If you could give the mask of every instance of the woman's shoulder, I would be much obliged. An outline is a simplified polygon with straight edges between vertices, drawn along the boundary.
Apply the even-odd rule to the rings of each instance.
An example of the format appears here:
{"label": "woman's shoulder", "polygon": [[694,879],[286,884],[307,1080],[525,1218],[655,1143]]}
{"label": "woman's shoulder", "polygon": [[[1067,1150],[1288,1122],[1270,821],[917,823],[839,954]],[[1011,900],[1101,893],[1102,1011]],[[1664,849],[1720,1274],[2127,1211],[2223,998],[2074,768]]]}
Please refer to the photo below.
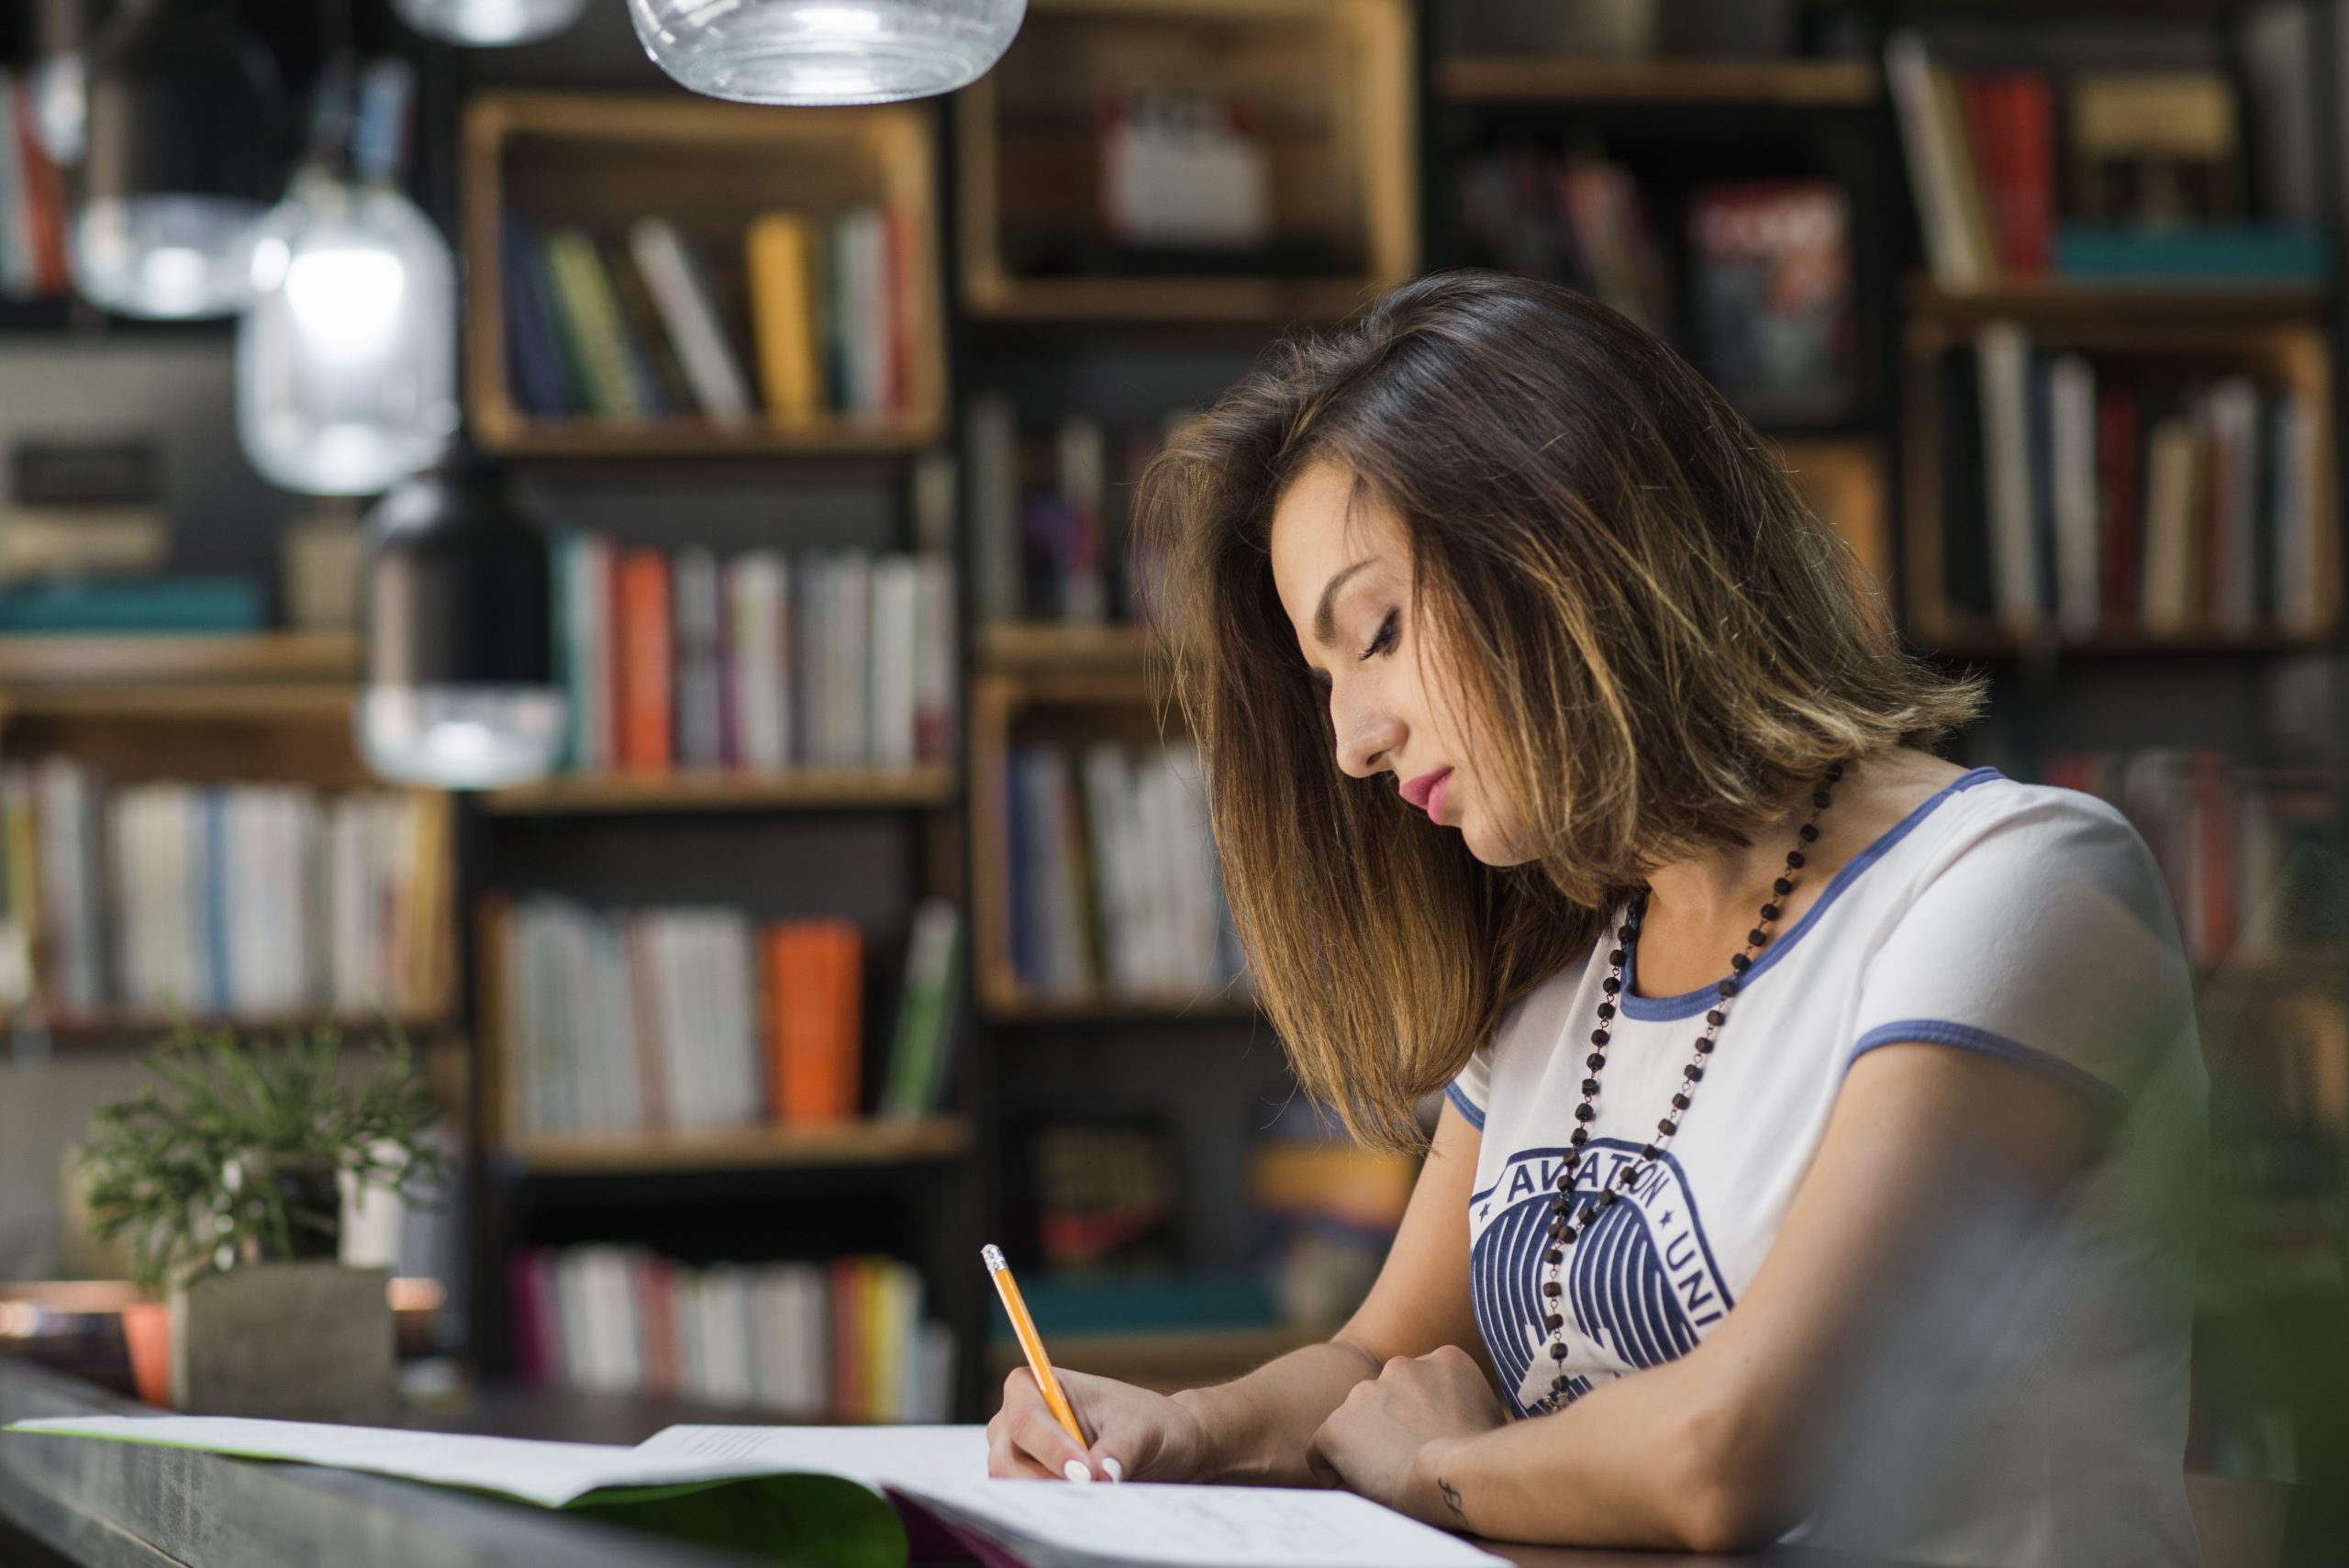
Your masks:
{"label": "woman's shoulder", "polygon": [[2115,861],[2150,870],[2147,848],[2129,817],[2111,802],[2082,791],[2008,777],[1993,767],[1972,769],[1947,787],[1948,799],[1932,813],[1926,830],[1918,834],[1911,863],[1929,873],[1966,858],[1986,855],[2043,862],[2043,873]]}
{"label": "woman's shoulder", "polygon": [[[2069,788],[2009,778],[1990,769],[1976,769],[1964,792],[1935,813],[1928,831],[1919,832],[1901,876],[1885,878],[1879,888],[1887,926],[1911,926],[1929,919],[1955,945],[1969,927],[1998,945],[2012,938],[2017,913],[2025,907],[2066,916],[2046,932],[2076,941],[2093,940],[2115,917],[2176,945],[2176,917],[2159,863],[2128,814],[2107,799]],[[1949,918],[1961,911],[1978,917],[1962,924]]]}

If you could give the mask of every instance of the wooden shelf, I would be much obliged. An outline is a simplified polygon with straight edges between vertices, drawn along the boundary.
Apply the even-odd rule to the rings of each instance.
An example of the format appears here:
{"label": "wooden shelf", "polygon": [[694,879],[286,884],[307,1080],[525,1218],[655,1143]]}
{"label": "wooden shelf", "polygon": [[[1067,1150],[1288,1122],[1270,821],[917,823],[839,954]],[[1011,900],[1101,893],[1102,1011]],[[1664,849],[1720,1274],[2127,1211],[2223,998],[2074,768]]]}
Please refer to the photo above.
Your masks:
{"label": "wooden shelf", "polygon": [[[117,1042],[143,1036],[160,1040],[173,1032],[174,1019],[161,1009],[120,1007],[92,1013],[53,1014],[39,1019],[20,1016],[0,1027],[0,1033],[17,1037],[44,1034],[58,1041],[72,1043]],[[321,1024],[332,1025],[349,1037],[369,1038],[384,1029],[383,1015],[373,1012],[323,1014],[309,1009],[233,1015],[190,1016],[185,1020],[192,1030],[201,1033],[228,1027],[242,1036],[273,1036]],[[453,1028],[453,1020],[445,1014],[396,1015],[393,1021],[411,1040]]]}
{"label": "wooden shelf", "polygon": [[1856,108],[1873,106],[1882,94],[1880,71],[1869,61],[1811,59],[1738,60],[1668,59],[1630,60],[1469,58],[1441,61],[1433,72],[1437,96],[1461,103],[1742,105]]}
{"label": "wooden shelf", "polygon": [[[1228,1381],[1302,1346],[1329,1340],[1339,1326],[1297,1326],[1056,1336],[1051,1347],[1054,1365],[1113,1378],[1163,1393]],[[991,1373],[999,1379],[1021,1362],[1017,1343],[990,1340],[987,1353]]]}
{"label": "wooden shelf", "polygon": [[2329,299],[2323,289],[2302,284],[2216,282],[2206,284],[2089,282],[2054,278],[2016,278],[1975,290],[1947,291],[1927,277],[1908,280],[1903,299],[1910,318],[1945,328],[1971,328],[1992,320],[2011,320],[2027,328],[2097,322],[2154,330],[2168,323],[2200,331],[2215,325],[2303,326],[2320,330]]}
{"label": "wooden shelf", "polygon": [[766,1128],[688,1133],[582,1134],[529,1139],[507,1147],[501,1155],[519,1172],[531,1174],[604,1174],[728,1169],[807,1168],[938,1162],[958,1158],[973,1145],[970,1125],[957,1117],[907,1122],[860,1121],[827,1127]]}
{"label": "wooden shelf", "polygon": [[117,684],[143,684],[227,682],[349,683],[356,677],[360,657],[356,637],[340,633],[274,632],[245,635],[158,635],[0,636],[0,688]]}
{"label": "wooden shelf", "polygon": [[525,420],[501,427],[493,446],[501,454],[520,458],[611,458],[619,459],[895,456],[934,443],[939,432],[935,421],[828,421],[818,425],[782,427],[760,423],[730,427],[699,420],[630,420],[584,417],[562,421]]}
{"label": "wooden shelf", "polygon": [[[996,68],[956,95],[960,294],[970,317],[993,322],[1264,325],[1343,317],[1419,270],[1410,6],[1398,0],[1031,0],[1021,31]],[[1185,272],[1104,272],[1097,255],[1116,248],[1098,217],[1103,177],[1096,126],[1103,95],[1135,80],[1206,83],[1265,112],[1259,130],[1269,165],[1273,244],[1306,260],[1297,274],[1245,273],[1205,264]]]}
{"label": "wooden shelf", "polygon": [[[774,111],[680,95],[499,90],[477,94],[466,104],[462,141],[468,415],[484,448],[505,455],[553,459],[900,455],[935,441],[944,430],[947,395],[939,265],[935,111],[923,104]],[[722,301],[747,296],[741,239],[752,217],[779,208],[820,217],[874,202],[903,217],[904,395],[900,411],[886,419],[832,417],[794,427],[759,421],[730,428],[698,419],[532,418],[509,387],[502,216],[509,206],[537,223],[576,225],[599,237],[616,236],[644,216],[667,217],[695,244]],[[751,343],[734,344],[751,382],[760,381]]]}
{"label": "wooden shelf", "polygon": [[1260,1012],[1252,997],[1208,995],[1133,995],[1102,992],[1075,995],[1034,995],[999,983],[988,984],[983,1005],[984,1017],[995,1023],[1228,1022],[1259,1018]]}
{"label": "wooden shelf", "polygon": [[501,815],[589,813],[939,807],[952,804],[959,785],[955,771],[941,765],[902,770],[799,769],[774,772],[689,771],[571,774],[490,792],[481,797],[485,810]]}
{"label": "wooden shelf", "polygon": [[1940,621],[1944,629],[1927,639],[1920,629],[1916,637],[1926,652],[1943,655],[2018,660],[2050,657],[2120,658],[2165,655],[2251,655],[2320,650],[2332,646],[2333,631],[2295,635],[2275,633],[2233,637],[2191,634],[2176,637],[2154,637],[2133,632],[2107,632],[2081,641],[2052,636],[2043,639],[2021,639],[1987,621],[1950,619]]}
{"label": "wooden shelf", "polygon": [[1040,623],[1012,623],[979,627],[974,639],[979,663],[988,670],[1019,673],[1077,671],[1129,673],[1143,668],[1148,651],[1148,634],[1141,627],[1128,625],[1077,626]]}

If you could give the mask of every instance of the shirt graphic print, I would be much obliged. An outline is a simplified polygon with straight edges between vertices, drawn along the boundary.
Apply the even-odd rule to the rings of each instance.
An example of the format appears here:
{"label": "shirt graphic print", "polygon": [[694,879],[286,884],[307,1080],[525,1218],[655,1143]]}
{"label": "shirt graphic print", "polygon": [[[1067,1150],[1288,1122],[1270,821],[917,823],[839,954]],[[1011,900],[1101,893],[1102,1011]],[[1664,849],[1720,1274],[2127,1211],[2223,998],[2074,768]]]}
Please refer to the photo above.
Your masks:
{"label": "shirt graphic print", "polygon": [[1553,1196],[1565,1151],[1557,1147],[1531,1149],[1509,1157],[1494,1184],[1471,1197],[1471,1272],[1476,1322],[1517,1415],[1531,1414],[1563,1369],[1568,1400],[1589,1391],[1595,1376],[1646,1368],[1683,1355],[1735,1304],[1709,1247],[1698,1207],[1679,1164],[1667,1151],[1631,1189],[1618,1186],[1621,1172],[1639,1159],[1639,1145],[1603,1137],[1586,1143],[1574,1190],[1575,1214],[1610,1189],[1619,1195],[1566,1250],[1560,1275],[1567,1308],[1579,1329],[1567,1361],[1554,1371],[1542,1323],[1552,1309],[1542,1296]]}

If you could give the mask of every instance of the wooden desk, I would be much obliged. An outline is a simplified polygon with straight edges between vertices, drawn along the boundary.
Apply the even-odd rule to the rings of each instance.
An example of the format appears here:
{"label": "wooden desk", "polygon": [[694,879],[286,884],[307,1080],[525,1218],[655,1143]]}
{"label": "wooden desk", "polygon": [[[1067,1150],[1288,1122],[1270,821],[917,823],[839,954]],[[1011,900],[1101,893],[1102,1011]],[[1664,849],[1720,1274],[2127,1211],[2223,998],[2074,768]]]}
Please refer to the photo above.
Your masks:
{"label": "wooden desk", "polygon": [[[106,1442],[0,1435],[0,1561],[17,1568],[17,1553],[78,1568],[746,1568],[743,1561],[552,1512],[362,1473],[230,1459],[206,1453]],[[633,1442],[663,1423],[662,1415],[607,1401],[577,1423],[562,1416],[562,1400],[533,1406],[504,1398],[419,1421],[435,1428],[579,1438]],[[152,1413],[147,1407],[17,1359],[0,1357],[0,1423],[47,1416]],[[1727,1562],[1765,1563],[1770,1568],[1891,1568],[1841,1555],[1788,1551],[1737,1560],[1503,1546],[1496,1549],[1524,1568],[1716,1568]]]}

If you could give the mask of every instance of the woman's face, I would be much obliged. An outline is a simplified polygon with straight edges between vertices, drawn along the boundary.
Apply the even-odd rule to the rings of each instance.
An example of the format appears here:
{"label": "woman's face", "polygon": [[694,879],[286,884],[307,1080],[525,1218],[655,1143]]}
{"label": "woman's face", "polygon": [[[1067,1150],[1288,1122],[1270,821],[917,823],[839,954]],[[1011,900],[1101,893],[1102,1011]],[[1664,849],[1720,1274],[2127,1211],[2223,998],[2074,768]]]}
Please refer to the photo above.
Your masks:
{"label": "woman's face", "polygon": [[1277,503],[1270,532],[1270,554],[1276,589],[1314,679],[1327,694],[1339,768],[1354,777],[1390,773],[1405,800],[1442,826],[1458,828],[1470,853],[1487,865],[1511,865],[1529,860],[1518,817],[1497,784],[1480,775],[1466,711],[1442,640],[1413,621],[1413,568],[1405,527],[1390,509],[1356,491],[1351,471],[1323,462],[1302,473]]}

